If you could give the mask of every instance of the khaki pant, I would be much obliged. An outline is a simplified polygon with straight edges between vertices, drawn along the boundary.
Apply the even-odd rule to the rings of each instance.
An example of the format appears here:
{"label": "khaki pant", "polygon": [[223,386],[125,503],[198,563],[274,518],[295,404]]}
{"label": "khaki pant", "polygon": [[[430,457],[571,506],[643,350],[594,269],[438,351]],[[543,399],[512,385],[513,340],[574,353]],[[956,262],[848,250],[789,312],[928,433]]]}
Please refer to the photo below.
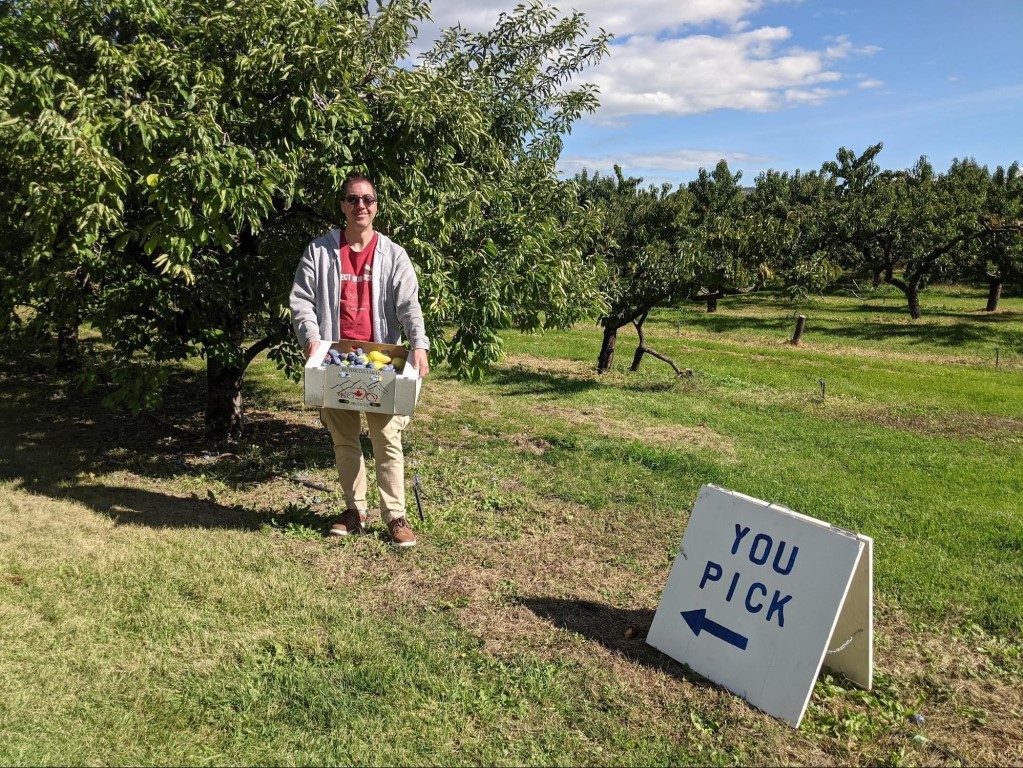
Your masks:
{"label": "khaki pant", "polygon": [[[407,416],[365,412],[366,419],[373,448],[380,499],[380,511],[385,524],[405,515],[404,458],[401,432],[410,423]],[[336,465],[347,508],[365,511],[367,487],[366,467],[359,438],[361,429],[360,411],[331,408],[321,408],[320,413],[321,422],[328,428],[333,440]]]}

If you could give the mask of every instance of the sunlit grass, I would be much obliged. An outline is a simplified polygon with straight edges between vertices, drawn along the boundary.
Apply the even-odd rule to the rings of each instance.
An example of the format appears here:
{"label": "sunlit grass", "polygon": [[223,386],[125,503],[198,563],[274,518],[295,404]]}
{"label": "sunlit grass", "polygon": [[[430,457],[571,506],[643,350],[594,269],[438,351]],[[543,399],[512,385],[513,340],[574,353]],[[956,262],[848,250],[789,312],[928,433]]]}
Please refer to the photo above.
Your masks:
{"label": "sunlit grass", "polygon": [[[0,762],[7,764],[930,764],[938,754],[906,737],[906,712],[927,711],[929,739],[952,746],[975,762],[1019,762],[1023,753],[1003,738],[1017,723],[1023,679],[1021,627],[1023,454],[1022,305],[1010,297],[996,320],[970,314],[983,297],[973,289],[943,288],[925,293],[925,317],[912,323],[893,296],[836,296],[794,305],[774,295],[728,299],[713,316],[696,306],[659,311],[647,323],[647,342],[694,372],[677,381],[667,366],[647,357],[636,374],[628,371],[636,335],[623,330],[614,372],[595,375],[600,332],[593,324],[545,335],[507,337],[509,355],[481,386],[460,383],[441,365],[429,380],[406,439],[408,476],[420,476],[425,521],[408,498],[420,545],[401,556],[390,551],[378,519],[363,539],[340,542],[323,537],[338,496],[296,483],[307,476],[335,486],[328,438],[295,384],[262,359],[247,374],[248,437],[224,451],[199,442],[203,363],[186,365],[159,423],[112,414],[36,372],[22,380],[10,368],[0,388],[0,672]],[[818,684],[803,729],[796,734],[642,644],[699,486],[710,481],[874,536],[879,685],[869,699],[828,677]],[[810,317],[802,346],[788,345],[795,313]]]}

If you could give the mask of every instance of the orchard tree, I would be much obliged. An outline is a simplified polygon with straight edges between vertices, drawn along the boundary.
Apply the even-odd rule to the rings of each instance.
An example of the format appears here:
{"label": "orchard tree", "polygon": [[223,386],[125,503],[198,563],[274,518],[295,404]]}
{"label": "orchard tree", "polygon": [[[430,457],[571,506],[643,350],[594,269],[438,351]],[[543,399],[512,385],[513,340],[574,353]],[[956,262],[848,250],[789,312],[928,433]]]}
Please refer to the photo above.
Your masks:
{"label": "orchard tree", "polygon": [[708,313],[716,312],[718,300],[727,295],[738,293],[746,289],[755,281],[750,272],[750,248],[756,248],[760,222],[747,217],[743,191],[740,184],[741,172],[732,175],[725,160],[720,160],[711,173],[701,167],[696,178],[686,186],[692,201],[690,209],[690,223],[694,230],[701,230],[701,257],[695,278],[699,285],[692,300],[706,303]]}
{"label": "orchard tree", "polygon": [[904,292],[911,317],[917,319],[921,316],[920,293],[934,276],[957,274],[971,246],[996,235],[1014,231],[1015,224],[994,221],[984,214],[989,176],[988,171],[971,160],[954,161],[947,174],[938,174],[924,156],[910,170],[882,172],[874,160],[881,147],[878,143],[859,156],[845,148],[840,149],[835,162],[825,164],[822,170],[835,176],[839,183],[840,203],[837,213],[842,225],[834,246],[855,255],[851,266],[865,266],[878,278]]}
{"label": "orchard tree", "polygon": [[[31,147],[18,169],[22,182],[10,207],[27,220],[33,248],[28,252],[42,277],[27,287],[46,294],[46,274],[75,272],[87,251],[93,262],[89,273],[99,295],[87,315],[114,352],[109,368],[90,371],[113,387],[108,402],[122,401],[137,409],[158,403],[168,361],[201,354],[207,361],[207,426],[214,437],[237,435],[241,427],[240,379],[249,360],[274,344],[283,355],[288,328],[282,306],[298,244],[285,236],[325,225],[310,223],[332,207],[327,179],[343,174],[350,130],[363,123],[361,102],[330,97],[356,90],[369,65],[361,61],[349,67],[330,54],[338,45],[362,52],[365,38],[373,51],[385,46],[395,32],[370,30],[358,6],[249,2],[38,2],[20,0],[4,21],[4,147]],[[79,212],[93,212],[83,249]],[[41,52],[41,57],[20,57],[17,49]],[[65,168],[49,158],[68,156]]]}
{"label": "orchard tree", "polygon": [[896,195],[905,225],[900,237],[903,256],[903,278],[897,279],[885,278],[905,293],[911,317],[918,320],[921,315],[919,293],[933,277],[958,273],[970,247],[999,236],[1018,237],[1021,226],[1019,221],[1002,221],[989,215],[985,209],[990,178],[989,171],[972,160],[954,160],[947,173],[937,176],[925,158],[921,158],[913,169],[905,175]]}
{"label": "orchard tree", "polygon": [[824,173],[796,171],[792,174],[770,170],[759,175],[745,202],[753,221],[771,222],[762,224],[764,235],[753,244],[762,250],[760,262],[769,279],[782,285],[793,295],[803,296],[812,291],[819,292],[831,285],[841,274],[840,257],[835,257],[833,245],[836,237],[836,187],[833,178]]}
{"label": "orchard tree", "polygon": [[606,291],[609,298],[609,309],[599,319],[604,333],[596,367],[599,373],[606,373],[613,366],[618,330],[632,322],[639,336],[639,343],[633,358],[632,371],[637,370],[644,354],[649,354],[669,364],[678,375],[683,374],[678,365],[667,356],[646,345],[643,332],[643,325],[651,309],[689,296],[693,290],[697,273],[698,246],[690,222],[692,197],[684,188],[671,192],[669,186],[641,188],[642,179],[624,176],[620,167],[615,165],[613,177],[583,172],[576,177],[580,202],[599,211],[602,220],[601,237],[595,244],[595,250],[607,262],[609,269]]}
{"label": "orchard tree", "polygon": [[977,258],[981,273],[988,284],[987,312],[997,311],[1003,285],[1006,281],[1018,283],[1023,279],[1023,237],[1016,226],[1023,222],[1023,173],[1018,162],[1014,162],[1008,169],[999,166],[991,176],[984,211],[984,221],[988,226],[1001,227],[1000,231],[978,241]]}
{"label": "orchard tree", "polygon": [[[602,374],[612,367],[619,329],[631,323],[640,337],[631,368],[637,370],[645,353],[667,362],[680,375],[679,365],[645,343],[643,325],[652,308],[690,299],[708,303],[708,311],[714,311],[720,297],[749,291],[772,276],[771,263],[781,263],[786,278],[805,287],[832,279],[835,269],[814,250],[812,255],[827,266],[815,265],[803,253],[800,236],[802,222],[816,219],[820,212],[808,215],[818,184],[805,185],[801,176],[791,186],[788,177],[766,176],[759,196],[747,195],[738,184],[739,174],[732,175],[723,161],[711,172],[702,169],[696,181],[673,192],[668,186],[642,188],[642,179],[625,177],[618,165],[613,176],[580,174],[576,177],[581,201],[599,211],[603,222],[597,250],[610,266],[607,289],[611,308],[599,319],[604,332],[597,367]],[[808,201],[796,200],[802,194]]]}
{"label": "orchard tree", "polygon": [[[875,289],[886,277],[893,278],[897,254],[883,249],[880,245],[892,242],[899,231],[900,221],[894,210],[894,200],[882,201],[887,193],[890,199],[894,187],[886,182],[892,181],[890,176],[883,177],[877,156],[883,149],[882,142],[870,146],[860,155],[845,147],[838,149],[835,161],[824,162],[821,169],[821,176],[832,181],[835,191],[834,203],[827,209],[834,226],[829,247],[845,267],[851,270],[864,269],[870,271]],[[882,213],[887,214],[886,218],[880,219]]]}
{"label": "orchard tree", "polygon": [[[421,66],[403,66],[417,22],[428,14],[427,2],[396,0],[369,12],[364,2],[299,0],[109,0],[103,3],[18,0],[4,17],[2,114],[3,150],[38,140],[39,148],[27,156],[10,210],[32,217],[32,183],[43,198],[59,190],[64,176],[81,181],[81,193],[51,215],[58,222],[88,211],[94,223],[85,243],[95,297],[86,315],[114,351],[113,364],[100,374],[114,387],[110,398],[136,408],[157,404],[168,361],[201,354],[207,363],[207,429],[213,438],[236,436],[242,428],[241,388],[245,368],[264,350],[293,376],[299,373],[299,351],[292,340],[285,299],[302,245],[337,221],[340,182],[351,169],[369,173],[378,179],[382,225],[406,246],[419,269],[428,330],[461,374],[475,376],[500,353],[498,331],[514,326],[530,331],[564,324],[599,306],[594,264],[582,260],[582,246],[563,225],[568,221],[585,234],[590,220],[553,176],[560,139],[576,116],[596,106],[592,89],[567,89],[569,77],[604,53],[605,37],[582,40],[586,26],[578,14],[563,20],[539,5],[518,8],[489,35],[448,34]],[[59,172],[47,158],[65,138],[40,130],[53,121],[75,125],[94,176]],[[45,252],[75,275],[84,249],[65,246],[58,225],[24,228],[45,274]],[[24,59],[17,48],[45,53]],[[450,341],[441,332],[445,325],[456,328]]]}
{"label": "orchard tree", "polygon": [[[120,225],[127,174],[107,143],[111,115],[122,111],[118,94],[77,87],[91,78],[96,62],[68,15],[84,13],[76,4],[11,2],[0,7],[0,180],[4,196],[0,219],[0,336],[9,340],[15,332],[37,338],[56,334],[58,367],[72,369],[78,364],[78,328],[95,300],[94,276],[104,257],[104,236]],[[110,18],[100,34],[116,35],[115,22]]]}
{"label": "orchard tree", "polygon": [[[492,31],[479,33],[456,27],[448,30],[424,56],[415,73],[431,89],[438,83],[451,84],[444,101],[457,103],[442,129],[464,131],[467,119],[478,132],[469,146],[422,136],[416,120],[398,143],[408,149],[391,176],[403,179],[394,190],[402,204],[383,216],[410,251],[420,255],[421,286],[430,303],[427,313],[428,331],[460,375],[477,380],[502,351],[500,331],[509,327],[529,332],[564,327],[603,310],[602,262],[587,257],[587,244],[596,237],[596,218],[578,202],[572,184],[558,181],[555,168],[565,135],[579,116],[597,107],[593,86],[566,87],[575,75],[604,56],[609,37],[602,31],[590,39],[584,17],[577,12],[560,18],[553,8],[534,2],[501,15]],[[416,183],[414,165],[428,159],[434,164],[423,171],[427,184]],[[461,174],[456,183],[435,184],[435,175]],[[449,341],[444,334],[444,326],[456,329]]]}

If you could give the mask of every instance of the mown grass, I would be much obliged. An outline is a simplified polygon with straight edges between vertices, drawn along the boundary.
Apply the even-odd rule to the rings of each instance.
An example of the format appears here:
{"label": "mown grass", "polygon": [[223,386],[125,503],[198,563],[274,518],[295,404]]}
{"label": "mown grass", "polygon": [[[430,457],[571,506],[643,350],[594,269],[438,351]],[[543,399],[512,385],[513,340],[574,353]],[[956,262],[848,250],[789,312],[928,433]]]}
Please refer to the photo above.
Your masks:
{"label": "mown grass", "polygon": [[[646,475],[671,478],[662,496],[646,502],[664,514],[684,510],[701,482],[714,482],[874,536],[879,548],[878,586],[903,604],[938,619],[967,618],[991,630],[1019,632],[1023,627],[1023,590],[1006,590],[1005,584],[1023,583],[1023,391],[1023,314],[1018,300],[1005,303],[1002,329],[1015,344],[1002,343],[998,369],[992,360],[965,365],[960,349],[950,363],[939,362],[943,342],[934,340],[927,318],[915,327],[918,337],[912,349],[840,342],[831,329],[854,301],[831,298],[799,309],[811,318],[801,347],[787,345],[793,309],[775,300],[733,302],[725,306],[731,325],[770,328],[769,319],[785,313],[773,335],[762,330],[706,337],[718,318],[692,309],[661,314],[647,331],[649,344],[697,372],[692,382],[671,383],[668,367],[648,358],[625,387],[590,387],[558,394],[560,410],[608,409],[619,426],[617,445],[600,438],[584,445],[586,473],[575,474],[578,502],[597,505],[617,488],[642,486]],[[667,446],[653,447],[631,438],[629,426],[702,424],[734,451],[732,462]],[[580,328],[557,339],[513,338],[512,352],[559,357],[571,349],[582,366],[596,359],[594,334]],[[531,417],[543,410],[544,387],[519,384],[514,411],[533,398]],[[632,349],[623,338],[621,356],[630,363]],[[861,326],[861,337],[869,341],[875,334]],[[938,294],[946,302],[963,292]],[[498,377],[495,394],[509,382]]]}
{"label": "mown grass", "polygon": [[[1021,616],[1023,449],[1023,300],[1008,298],[997,316],[983,316],[979,290],[929,289],[922,322],[909,322],[896,298],[884,292],[823,297],[795,305],[771,296],[727,300],[715,316],[692,307],[660,312],[647,323],[647,342],[694,371],[693,378],[674,381],[667,366],[647,358],[637,374],[626,372],[635,336],[623,333],[615,372],[600,378],[593,371],[600,336],[593,327],[508,340],[509,356],[481,387],[459,383],[441,366],[431,379],[406,438],[409,476],[420,474],[425,521],[412,514],[422,543],[401,556],[390,551],[374,518],[370,537],[341,542],[324,539],[336,495],[297,484],[296,476],[334,484],[328,438],[294,386],[261,362],[248,375],[249,435],[231,450],[214,450],[198,441],[199,366],[185,365],[162,413],[141,421],[108,413],[56,381],[46,366],[5,367],[0,389],[0,660],[0,763],[20,764],[931,764],[963,758],[989,764],[1023,761]],[[794,733],[642,643],[697,490],[708,481],[871,535],[876,541],[877,685],[869,695],[822,676],[801,731]],[[786,344],[797,311],[809,317],[802,346]],[[910,726],[907,714],[925,712],[926,726]]]}

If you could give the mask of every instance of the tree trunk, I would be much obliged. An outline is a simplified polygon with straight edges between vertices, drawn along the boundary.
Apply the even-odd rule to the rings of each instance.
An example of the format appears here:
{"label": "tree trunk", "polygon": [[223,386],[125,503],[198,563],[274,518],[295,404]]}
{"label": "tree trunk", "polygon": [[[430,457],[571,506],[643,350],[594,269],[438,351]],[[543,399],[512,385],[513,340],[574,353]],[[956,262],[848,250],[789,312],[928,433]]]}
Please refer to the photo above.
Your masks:
{"label": "tree trunk", "polygon": [[[245,318],[241,309],[219,303],[215,306],[207,308],[205,323],[207,327],[221,330],[227,344],[223,346],[218,342],[216,352],[207,349],[207,401],[205,417],[205,430],[207,439],[216,442],[237,440],[242,434],[244,422],[241,390],[245,371],[255,355],[270,343],[271,338],[263,339],[246,352],[244,348],[245,336]],[[259,259],[259,240],[247,224],[239,234],[239,252],[246,259]]]}
{"label": "tree trunk", "polygon": [[646,347],[641,342],[636,348],[631,366],[629,371],[637,372],[639,368],[643,356],[646,351]]}
{"label": "tree trunk", "polygon": [[989,290],[986,308],[986,312],[994,312],[997,310],[1002,290],[1003,278],[989,275],[987,277],[989,284]]}
{"label": "tree trunk", "polygon": [[208,439],[218,442],[237,439],[241,435],[243,422],[241,389],[244,369],[236,365],[224,365],[210,356],[207,361],[207,383],[208,387],[205,420],[206,435]]}
{"label": "tree trunk", "polygon": [[713,313],[717,311],[719,299],[723,298],[725,294],[723,291],[715,291],[717,292],[698,294],[691,297],[691,301],[705,304],[707,313]]}
{"label": "tree trunk", "polygon": [[920,319],[922,315],[919,296],[920,292],[918,284],[911,281],[907,286],[905,292],[908,304],[910,314],[913,319]]}
{"label": "tree trunk", "polygon": [[66,373],[78,372],[82,366],[80,338],[80,329],[86,297],[95,294],[95,288],[91,282],[90,275],[80,266],[73,275],[73,282],[65,286],[62,294],[57,299],[55,315],[57,324],[57,370]]}
{"label": "tree trunk", "polygon": [[77,321],[68,319],[61,322],[60,326],[57,331],[57,357],[56,370],[67,373],[78,371],[81,368],[79,326]]}
{"label": "tree trunk", "polygon": [[598,358],[597,369],[598,374],[602,374],[611,369],[614,359],[617,337],[618,326],[606,325],[604,327],[602,343]]}
{"label": "tree trunk", "polygon": [[914,276],[906,280],[886,277],[886,282],[902,291],[906,298],[908,307],[910,314],[913,319],[919,319],[922,315],[919,298],[920,292],[920,283],[922,279],[920,276]]}

